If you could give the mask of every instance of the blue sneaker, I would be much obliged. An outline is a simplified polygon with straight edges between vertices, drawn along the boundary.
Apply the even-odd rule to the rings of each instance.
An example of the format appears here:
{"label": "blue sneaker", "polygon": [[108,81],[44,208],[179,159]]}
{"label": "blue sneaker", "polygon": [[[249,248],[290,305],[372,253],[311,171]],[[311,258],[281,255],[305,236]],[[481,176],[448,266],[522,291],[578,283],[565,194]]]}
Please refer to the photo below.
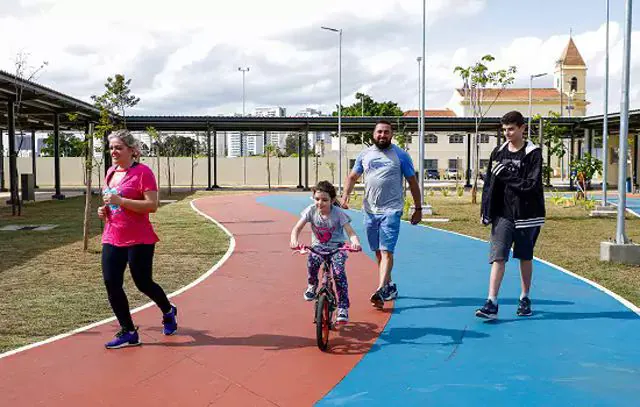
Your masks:
{"label": "blue sneaker", "polygon": [[141,345],[141,344],[137,330],[137,328],[132,332],[131,332],[123,328],[115,334],[114,339],[104,345],[108,349],[117,349],[126,347],[137,346]]}
{"label": "blue sneaker", "polygon": [[176,305],[171,305],[171,310],[168,314],[163,314],[162,325],[163,323],[163,334],[168,336],[176,333],[178,326],[177,321],[177,317],[178,311]]}
{"label": "blue sneaker", "polygon": [[383,293],[384,297],[383,296],[384,301],[391,301],[396,299],[398,295],[398,292],[397,287],[395,283],[390,281],[385,288]]}
{"label": "blue sneaker", "polygon": [[497,319],[498,313],[498,305],[494,303],[488,298],[484,306],[476,311],[475,314],[477,317],[486,319],[493,320]]}

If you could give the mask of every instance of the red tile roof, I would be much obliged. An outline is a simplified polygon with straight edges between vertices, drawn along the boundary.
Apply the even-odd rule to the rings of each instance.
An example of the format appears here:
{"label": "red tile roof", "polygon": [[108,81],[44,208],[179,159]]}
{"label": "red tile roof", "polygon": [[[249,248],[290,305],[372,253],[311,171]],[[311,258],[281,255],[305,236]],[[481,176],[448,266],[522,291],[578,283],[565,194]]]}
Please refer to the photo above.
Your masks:
{"label": "red tile roof", "polygon": [[585,66],[586,65],[574,42],[572,38],[570,38],[568,43],[562,54],[560,59],[564,65]]}
{"label": "red tile roof", "polygon": [[[425,110],[425,116],[430,117],[456,117],[456,113],[448,108],[446,109],[429,109]],[[408,117],[418,117],[420,110],[409,110],[404,112],[403,116]]]}
{"label": "red tile roof", "polygon": [[[504,101],[517,101],[528,100],[529,96],[529,88],[506,88],[501,90],[496,88],[489,88],[484,90],[483,100],[488,101],[493,101],[498,94],[497,100]],[[554,88],[532,88],[532,99],[560,99],[560,92]],[[464,97],[464,89],[459,88],[457,90],[460,95]]]}

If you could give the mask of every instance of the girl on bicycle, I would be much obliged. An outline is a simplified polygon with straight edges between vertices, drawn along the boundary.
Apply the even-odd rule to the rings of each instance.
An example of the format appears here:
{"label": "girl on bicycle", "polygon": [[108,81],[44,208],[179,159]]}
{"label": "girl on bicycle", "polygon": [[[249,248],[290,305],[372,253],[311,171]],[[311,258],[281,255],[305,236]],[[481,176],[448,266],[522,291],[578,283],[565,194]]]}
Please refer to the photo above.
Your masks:
{"label": "girl on bicycle", "polygon": [[[301,213],[301,217],[295,225],[291,233],[290,245],[292,249],[300,248],[299,235],[305,224],[310,223],[312,232],[312,247],[319,251],[332,251],[344,245],[346,240],[345,231],[349,238],[352,249],[360,250],[360,242],[358,237],[350,224],[351,220],[347,213],[336,205],[336,189],[329,181],[322,181],[312,188],[314,202]],[[349,306],[348,285],[345,264],[348,255],[343,251],[339,251],[331,256],[331,262],[338,299],[338,309],[336,323],[348,323],[348,310]],[[318,284],[318,273],[323,261],[322,257],[310,251],[307,262],[308,274],[308,286],[303,296],[305,301],[312,301],[315,297]]]}

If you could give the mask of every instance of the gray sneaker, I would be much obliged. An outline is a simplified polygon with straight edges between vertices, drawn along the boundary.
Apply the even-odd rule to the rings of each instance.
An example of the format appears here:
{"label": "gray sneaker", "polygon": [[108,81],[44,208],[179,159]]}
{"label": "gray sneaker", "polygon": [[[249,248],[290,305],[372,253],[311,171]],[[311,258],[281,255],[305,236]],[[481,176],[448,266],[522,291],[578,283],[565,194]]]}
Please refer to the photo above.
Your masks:
{"label": "gray sneaker", "polygon": [[397,285],[393,282],[389,282],[385,288],[384,289],[382,294],[383,296],[384,301],[391,301],[396,299],[398,295]]}

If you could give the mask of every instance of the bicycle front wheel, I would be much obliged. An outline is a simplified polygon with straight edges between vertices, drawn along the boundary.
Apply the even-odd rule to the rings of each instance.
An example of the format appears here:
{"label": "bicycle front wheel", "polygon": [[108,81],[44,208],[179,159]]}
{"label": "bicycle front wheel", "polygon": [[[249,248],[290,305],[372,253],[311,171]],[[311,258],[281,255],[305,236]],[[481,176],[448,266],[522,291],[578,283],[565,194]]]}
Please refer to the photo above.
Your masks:
{"label": "bicycle front wheel", "polygon": [[326,293],[322,293],[318,298],[316,306],[316,335],[318,348],[323,351],[327,351],[328,345],[331,321],[329,300]]}

